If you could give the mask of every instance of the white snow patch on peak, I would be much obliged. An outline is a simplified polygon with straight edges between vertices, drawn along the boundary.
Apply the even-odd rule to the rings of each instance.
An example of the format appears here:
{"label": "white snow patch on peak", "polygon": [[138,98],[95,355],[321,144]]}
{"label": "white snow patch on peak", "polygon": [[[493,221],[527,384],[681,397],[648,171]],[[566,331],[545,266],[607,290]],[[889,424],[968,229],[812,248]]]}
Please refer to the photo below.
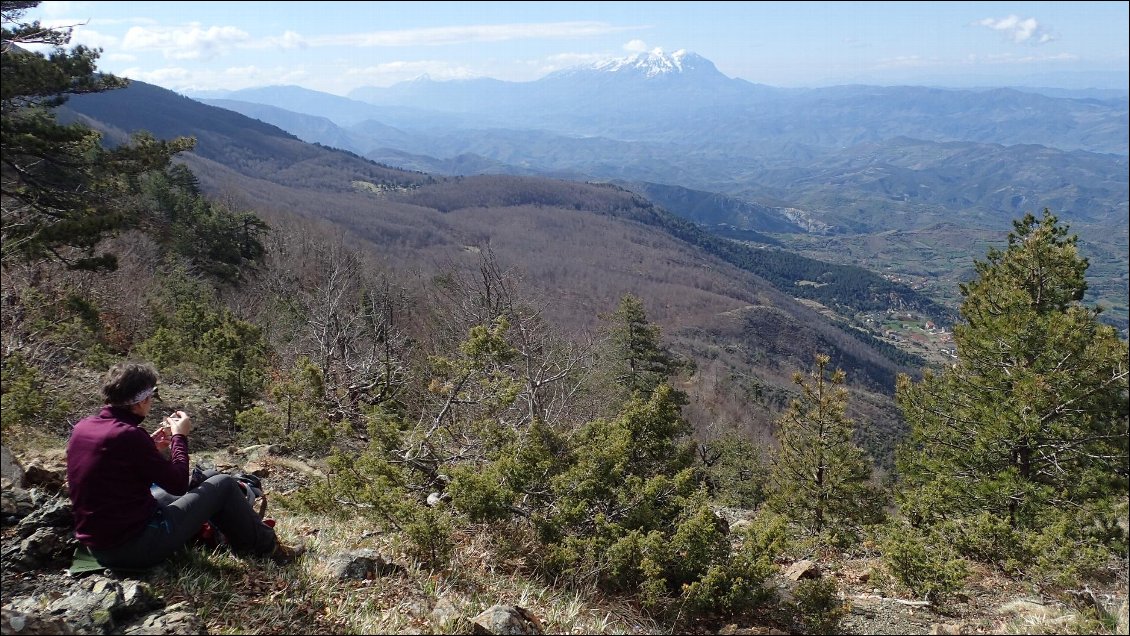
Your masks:
{"label": "white snow patch on peak", "polygon": [[618,72],[626,70],[637,70],[648,78],[671,73],[680,73],[691,68],[684,65],[688,56],[695,57],[683,48],[668,55],[660,48],[656,48],[648,52],[637,53],[627,57],[613,59],[595,63],[592,67],[595,70],[609,72]]}

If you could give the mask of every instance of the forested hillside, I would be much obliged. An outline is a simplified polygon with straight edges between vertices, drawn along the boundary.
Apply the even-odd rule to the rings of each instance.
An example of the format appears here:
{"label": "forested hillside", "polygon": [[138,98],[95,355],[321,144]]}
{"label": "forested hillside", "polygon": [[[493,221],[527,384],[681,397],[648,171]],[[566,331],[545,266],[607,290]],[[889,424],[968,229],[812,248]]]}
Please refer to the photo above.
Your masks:
{"label": "forested hillside", "polygon": [[[1125,603],[1128,497],[1128,345],[1083,301],[1088,263],[1068,227],[1049,211],[1016,219],[1006,248],[990,250],[962,291],[961,315],[949,315],[925,296],[866,271],[724,240],[619,186],[516,176],[443,177],[398,169],[296,139],[276,128],[145,85],[95,73],[98,52],[67,45],[67,33],[22,21],[30,2],[3,2],[2,426],[4,447],[22,455],[59,450],[76,420],[97,407],[96,380],[115,361],[146,360],[160,370],[162,392],[198,422],[191,453],[260,446],[302,477],[271,498],[284,537],[304,524],[312,555],[285,566],[194,548],[172,568],[144,575],[168,598],[181,600],[213,630],[274,633],[470,631],[458,608],[441,613],[439,599],[461,595],[477,608],[503,578],[516,605],[565,598],[580,606],[625,608],[623,616],[581,620],[577,609],[523,619],[541,631],[718,632],[729,627],[829,634],[841,629],[851,609],[831,572],[848,559],[871,559],[868,583],[940,617],[963,602],[969,577],[986,572],[1070,605],[1078,589],[1102,583],[1121,597],[1072,614],[1071,630],[1115,632]],[[935,369],[828,314],[912,308],[953,324],[954,362]],[[5,508],[5,590],[32,586],[23,518]],[[326,556],[375,546],[392,556],[356,586],[327,574]],[[72,555],[73,541],[42,548],[52,568]],[[35,42],[58,45],[52,57],[18,47]],[[405,589],[429,598],[424,611],[407,605]],[[18,610],[33,616],[44,604],[29,596]]]}
{"label": "forested hillside", "polygon": [[[654,319],[676,336],[707,341],[691,345],[705,373],[722,378],[694,389],[717,392],[702,399],[729,413],[741,413],[746,375],[787,391],[789,374],[811,354],[791,344],[802,340],[827,348],[851,375],[849,382],[869,392],[889,395],[895,373],[910,372],[922,363],[861,332],[841,329],[789,297],[809,297],[852,312],[875,307],[916,307],[945,322],[947,312],[904,286],[895,285],[865,271],[824,264],[783,253],[766,254],[716,239],[634,194],[614,187],[536,178],[490,176],[440,177],[394,170],[339,151],[300,144],[279,130],[243,131],[244,144],[232,151],[232,141],[210,127],[216,108],[201,105],[193,112],[178,96],[136,82],[124,90],[75,98],[67,107],[107,130],[128,128],[132,110],[146,104],[150,124],[167,134],[199,129],[197,147],[188,159],[206,191],[226,195],[237,189],[240,203],[269,216],[279,213],[333,222],[374,247],[392,269],[435,273],[438,264],[476,265],[474,251],[489,246],[503,264],[519,272],[532,294],[553,299],[548,319],[574,333],[598,326],[597,315],[610,310],[624,292],[644,298]],[[772,321],[740,355],[720,354],[712,333],[731,320],[727,311],[765,306],[790,318],[786,322]],[[775,409],[768,407],[740,418],[728,417],[722,422],[695,421],[696,426],[766,433]],[[898,419],[887,407],[868,411],[872,439],[897,437]],[[290,152],[291,166],[272,170]],[[172,99],[171,108],[148,108]],[[813,335],[797,339],[798,330]]]}
{"label": "forested hillside", "polygon": [[[1001,245],[1014,218],[1049,207],[1074,228],[1088,252],[1102,256],[1088,275],[1088,300],[1105,306],[1104,320],[1127,335],[1128,182],[1126,97],[1091,99],[1004,89],[960,90],[904,86],[845,86],[816,89],[779,89],[725,77],[705,58],[686,68],[656,51],[617,64],[571,70],[528,83],[475,80],[444,82],[422,80],[388,88],[361,88],[348,99],[291,86],[248,89],[232,93],[221,105],[280,126],[306,140],[340,146],[380,161],[439,174],[510,174],[625,183],[637,191],[650,190],[660,206],[733,239],[765,244],[767,238],[815,259],[890,273],[892,277],[923,276],[935,299],[957,310],[957,287],[986,247]],[[863,263],[852,253],[864,243],[877,262]],[[943,224],[961,235],[926,236]],[[711,228],[721,216],[731,228]],[[299,113],[320,117],[312,123]],[[325,118],[337,125],[327,131]]]}

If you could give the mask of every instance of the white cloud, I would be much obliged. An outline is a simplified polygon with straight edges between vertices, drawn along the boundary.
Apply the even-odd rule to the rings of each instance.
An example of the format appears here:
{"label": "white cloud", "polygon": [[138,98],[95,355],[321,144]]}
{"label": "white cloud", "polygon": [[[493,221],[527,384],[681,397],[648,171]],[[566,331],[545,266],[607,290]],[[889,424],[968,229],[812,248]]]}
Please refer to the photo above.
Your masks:
{"label": "white cloud", "polygon": [[104,54],[100,59],[109,62],[129,63],[136,62],[138,58],[133,55],[118,53]]}
{"label": "white cloud", "polygon": [[192,70],[181,67],[169,67],[151,70],[134,67],[115,73],[116,75],[160,86],[174,91],[231,90],[271,84],[293,84],[309,80],[311,76],[307,70],[301,67],[286,67],[264,68],[253,65],[230,67],[218,71],[208,70]]}
{"label": "white cloud", "polygon": [[418,60],[416,61],[393,61],[365,67],[352,68],[345,70],[344,74],[350,77],[359,79],[370,85],[387,86],[399,82],[414,79],[425,75],[436,80],[470,79],[482,76],[467,67],[459,66],[453,66],[447,62],[436,60]]}
{"label": "white cloud", "polygon": [[132,66],[122,71],[116,75],[166,87],[183,86],[184,82],[191,79],[192,73],[187,69],[179,67],[170,67],[152,70],[146,70]]}
{"label": "white cloud", "polygon": [[85,9],[91,6],[91,2],[46,1],[41,3],[38,8],[46,18],[56,18],[61,16],[74,14],[81,9]]}
{"label": "white cloud", "polygon": [[537,75],[543,75],[568,68],[579,66],[586,66],[607,60],[610,56],[606,54],[588,53],[562,53],[546,57],[544,60],[539,60],[531,62],[537,67]]}
{"label": "white cloud", "polygon": [[624,44],[622,48],[626,51],[634,53],[639,53],[646,52],[648,48],[645,42],[639,39],[634,39]]}
{"label": "white cloud", "polygon": [[1020,44],[1040,45],[1056,39],[1034,18],[1021,18],[1014,14],[1001,19],[987,18],[973,23],[977,26],[983,26],[1002,33],[1014,42]]}
{"label": "white cloud", "polygon": [[975,57],[970,60],[976,63],[991,64],[1041,64],[1061,62],[1072,62],[1077,61],[1081,58],[1077,55],[1069,53],[1062,53],[1051,55],[1031,55],[1019,56],[1005,53],[1005,54],[990,55],[978,58]]}
{"label": "white cloud", "polygon": [[122,48],[131,51],[161,51],[165,58],[174,60],[207,59],[225,53],[231,49],[248,43],[252,38],[247,33],[236,27],[214,27],[203,28],[198,23],[182,27],[163,27],[151,28],[134,26],[127,31],[122,42]]}
{"label": "white cloud", "polygon": [[310,43],[316,46],[355,46],[378,47],[407,46],[428,46],[530,39],[556,39],[577,38],[611,34],[636,29],[640,27],[617,27],[601,22],[562,22],[558,23],[535,23],[488,25],[475,25],[386,31],[311,38]]}
{"label": "white cloud", "polygon": [[90,48],[100,48],[111,49],[119,45],[120,40],[118,37],[111,35],[82,26],[75,26],[72,31],[71,38],[67,46],[84,45]]}
{"label": "white cloud", "polygon": [[286,31],[282,36],[270,37],[247,44],[248,48],[294,49],[304,49],[308,47],[309,43],[304,37],[297,33],[292,31]]}

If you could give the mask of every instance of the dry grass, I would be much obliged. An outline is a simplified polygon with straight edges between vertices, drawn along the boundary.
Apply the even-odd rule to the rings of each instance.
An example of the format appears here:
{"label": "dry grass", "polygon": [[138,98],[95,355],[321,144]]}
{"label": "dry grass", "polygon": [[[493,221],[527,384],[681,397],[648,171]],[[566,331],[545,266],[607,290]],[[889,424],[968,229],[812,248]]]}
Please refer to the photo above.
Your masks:
{"label": "dry grass", "polygon": [[[510,562],[495,557],[496,542],[486,530],[457,534],[457,546],[449,566],[436,572],[407,557],[403,540],[397,533],[378,533],[357,519],[335,520],[274,511],[283,539],[305,541],[311,550],[301,561],[283,568],[268,562],[237,558],[223,552],[209,553],[193,550],[177,558],[168,569],[169,575],[153,582],[168,602],[189,601],[212,634],[376,633],[393,634],[426,633],[467,633],[469,619],[496,603],[522,606],[538,617],[547,633],[576,634],[619,634],[660,633],[668,631],[628,603],[587,590],[549,584],[519,573]],[[371,549],[405,569],[401,572],[366,580],[336,580],[330,575],[327,560],[337,554],[363,548]]]}

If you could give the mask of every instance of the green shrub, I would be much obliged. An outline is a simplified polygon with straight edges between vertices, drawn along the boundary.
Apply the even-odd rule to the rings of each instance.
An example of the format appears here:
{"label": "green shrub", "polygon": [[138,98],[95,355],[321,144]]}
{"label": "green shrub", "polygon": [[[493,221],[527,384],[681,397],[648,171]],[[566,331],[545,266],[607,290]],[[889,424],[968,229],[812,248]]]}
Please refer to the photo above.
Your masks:
{"label": "green shrub", "polygon": [[694,507],[694,501],[678,522],[669,540],[670,549],[675,554],[672,570],[676,584],[685,584],[699,579],[714,565],[725,561],[728,557],[731,549],[726,526],[703,501]]}
{"label": "green shrub", "polygon": [[755,509],[764,501],[767,476],[767,469],[761,458],[758,446],[750,439],[734,434],[728,434],[703,445],[701,450],[706,466],[706,479],[713,498],[722,505],[751,509]]}
{"label": "green shrub", "polygon": [[741,543],[755,553],[768,555],[771,560],[780,557],[799,557],[798,545],[794,531],[790,529],[788,519],[782,515],[763,508],[750,521],[749,525],[740,531]]}
{"label": "green shrub", "polygon": [[912,527],[893,522],[887,527],[881,546],[884,562],[889,573],[894,579],[917,597],[939,604],[960,589],[968,575],[967,565],[956,553],[945,537],[933,532],[925,533]]}
{"label": "green shrub", "polygon": [[773,598],[775,593],[772,586],[766,584],[777,571],[773,563],[773,554],[765,550],[765,544],[773,545],[775,541],[746,540],[736,552],[711,565],[703,575],[683,588],[682,595],[687,607],[697,613],[713,612],[731,614],[736,614],[753,610]]}
{"label": "green shrub", "polygon": [[38,368],[28,363],[17,353],[4,358],[0,383],[0,429],[5,437],[22,429],[26,431],[62,430],[70,407],[67,401],[58,395],[52,384],[47,382]]}
{"label": "green shrub", "polygon": [[835,580],[828,578],[800,580],[794,590],[791,606],[796,621],[802,625],[808,633],[826,634],[837,633],[840,621],[845,612],[842,600],[838,597],[838,590]]}
{"label": "green shrub", "polygon": [[453,504],[473,522],[484,522],[495,521],[507,518],[511,513],[511,500],[514,494],[502,481],[499,476],[499,471],[470,466],[453,469],[452,481],[448,488]]}
{"label": "green shrub", "polygon": [[403,527],[403,532],[409,541],[408,552],[410,557],[417,559],[434,570],[442,569],[449,563],[454,544],[452,537],[453,527],[451,515],[439,507],[420,507],[415,510]]}
{"label": "green shrub", "polygon": [[239,431],[239,439],[242,444],[276,443],[280,441],[282,436],[282,428],[279,417],[269,412],[262,406],[256,406],[236,414],[236,424]]}
{"label": "green shrub", "polygon": [[1013,529],[1005,519],[984,512],[975,516],[943,524],[942,531],[952,542],[958,552],[976,561],[993,564],[1007,572],[1016,572],[1022,570],[1029,559],[1030,553],[1025,550],[1022,539],[1022,533]]}
{"label": "green shrub", "polygon": [[1074,587],[1086,580],[1096,578],[1115,554],[1125,554],[1125,532],[1114,522],[1114,529],[1103,523],[1114,521],[1109,509],[1088,508],[1060,513],[1049,519],[1047,525],[1038,531],[1031,531],[1024,534],[1024,548],[1033,557],[1027,572],[1029,577],[1046,584],[1066,588]]}

